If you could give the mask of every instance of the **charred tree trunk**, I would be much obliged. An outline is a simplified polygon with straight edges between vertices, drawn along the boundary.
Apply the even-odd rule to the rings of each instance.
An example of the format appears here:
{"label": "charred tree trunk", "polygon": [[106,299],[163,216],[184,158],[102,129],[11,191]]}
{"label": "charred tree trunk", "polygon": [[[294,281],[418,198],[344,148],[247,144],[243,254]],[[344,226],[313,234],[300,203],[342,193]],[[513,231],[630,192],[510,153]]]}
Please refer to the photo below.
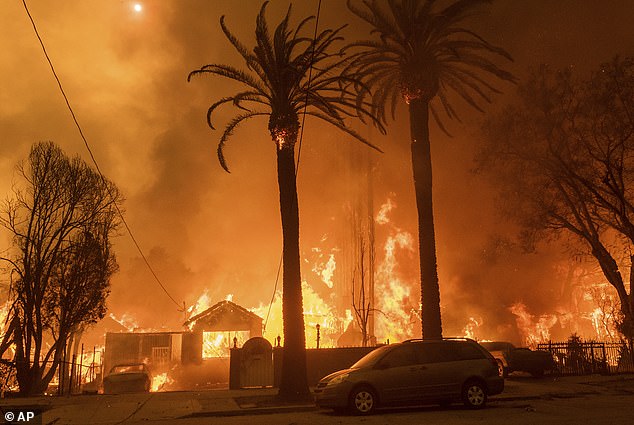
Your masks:
{"label": "charred tree trunk", "polygon": [[631,342],[634,336],[634,318],[633,316],[631,291],[628,295],[622,276],[619,270],[617,262],[603,244],[598,241],[595,242],[589,242],[592,246],[592,255],[596,258],[605,277],[612,286],[616,289],[621,306],[620,310],[623,315],[623,320],[618,327],[620,332]]}
{"label": "charred tree trunk", "polygon": [[305,342],[305,337],[301,283],[299,240],[299,218],[294,157],[294,144],[280,144],[277,148],[278,181],[280,194],[280,206],[283,237],[283,305],[284,341],[282,371],[279,393],[280,397],[287,400],[298,399],[307,399],[310,395],[307,380]]}
{"label": "charred tree trunk", "polygon": [[426,339],[442,339],[442,330],[440,306],[440,295],[437,271],[437,266],[433,212],[432,185],[432,168],[428,121],[428,102],[422,99],[412,99],[409,105],[412,162],[418,217],[418,231],[421,281],[422,327],[422,336]]}

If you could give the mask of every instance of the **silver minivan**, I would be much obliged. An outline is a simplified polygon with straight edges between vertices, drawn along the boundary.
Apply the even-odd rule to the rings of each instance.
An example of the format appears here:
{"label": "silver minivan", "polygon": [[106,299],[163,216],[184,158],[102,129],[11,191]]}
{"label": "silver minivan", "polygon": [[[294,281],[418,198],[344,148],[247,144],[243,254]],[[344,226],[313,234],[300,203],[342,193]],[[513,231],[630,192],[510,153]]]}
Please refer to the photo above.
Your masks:
{"label": "silver minivan", "polygon": [[498,375],[497,362],[490,353],[473,340],[464,338],[448,338],[441,340],[410,340],[400,343],[383,346],[372,351],[349,368],[331,374],[321,379],[315,390],[316,403],[319,407],[332,408],[336,411],[350,410],[358,414],[370,414],[378,407],[397,405],[407,405],[431,403],[449,404],[455,401],[462,401],[467,407],[475,409],[484,407],[488,396],[501,393],[504,388],[504,379]]}

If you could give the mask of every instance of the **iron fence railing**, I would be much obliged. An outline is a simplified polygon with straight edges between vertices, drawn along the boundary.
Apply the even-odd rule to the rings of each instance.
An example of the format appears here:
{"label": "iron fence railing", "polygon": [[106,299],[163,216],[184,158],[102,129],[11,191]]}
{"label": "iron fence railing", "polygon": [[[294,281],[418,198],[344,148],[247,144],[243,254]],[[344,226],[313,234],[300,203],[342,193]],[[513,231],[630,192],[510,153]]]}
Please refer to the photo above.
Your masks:
{"label": "iron fence railing", "polygon": [[[81,355],[73,355],[70,361],[64,358],[59,363],[54,377],[49,384],[46,393],[59,395],[70,394],[77,394],[85,391],[96,392],[99,388],[103,375],[103,351],[95,349],[91,352],[84,352],[82,347]],[[18,384],[16,374],[16,363],[12,360],[0,359],[0,398],[4,397],[5,393],[14,393],[18,391]],[[50,360],[40,365],[44,370],[51,369],[53,361]]]}
{"label": "iron fence railing", "polygon": [[609,342],[581,341],[577,339],[572,339],[566,342],[552,342],[539,344],[537,349],[549,351],[553,356],[556,366],[554,372],[563,375],[611,374],[624,373],[634,373],[634,363],[632,355],[632,346],[626,342]]}

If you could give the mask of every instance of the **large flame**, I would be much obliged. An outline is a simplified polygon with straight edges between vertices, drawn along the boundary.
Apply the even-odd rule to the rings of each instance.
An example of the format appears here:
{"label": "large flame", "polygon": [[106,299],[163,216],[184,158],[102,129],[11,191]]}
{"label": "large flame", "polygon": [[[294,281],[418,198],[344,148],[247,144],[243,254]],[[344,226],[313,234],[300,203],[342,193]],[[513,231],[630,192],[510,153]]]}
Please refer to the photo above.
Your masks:
{"label": "large flame", "polygon": [[214,304],[208,291],[206,289],[195,303],[187,309],[188,315],[190,317],[196,316],[196,315],[201,313],[209,308]]}
{"label": "large flame", "polygon": [[398,256],[402,253],[414,253],[414,239],[411,234],[391,224],[388,214],[397,206],[390,198],[381,206],[375,220],[378,224],[385,225],[389,224],[390,234],[387,238],[383,249],[384,255],[377,268],[375,276],[376,294],[380,294],[380,297],[376,297],[376,307],[379,313],[376,317],[376,336],[380,340],[398,341],[411,338],[413,334],[413,325],[417,317],[418,312],[411,300],[411,288],[416,284],[406,282],[399,272]]}
{"label": "large flame", "polygon": [[389,197],[386,202],[380,207],[375,219],[376,223],[380,225],[389,223],[390,221],[388,214],[396,207],[394,202]]}
{"label": "large flame", "polygon": [[313,272],[316,273],[327,286],[332,289],[334,285],[333,278],[336,268],[335,254],[331,253],[328,258],[326,262],[319,261],[315,263],[312,269]]}
{"label": "large flame", "polygon": [[[382,250],[383,254],[379,260],[375,272],[375,294],[379,294],[375,300],[374,306],[375,328],[374,333],[378,341],[388,341],[395,342],[413,337],[414,324],[418,319],[420,307],[418,302],[412,302],[413,297],[418,299],[418,294],[412,294],[412,288],[417,286],[415,281],[409,282],[402,272],[398,259],[404,254],[410,257],[415,252],[413,235],[393,225],[390,221],[389,214],[397,207],[393,199],[388,199],[380,208],[375,220],[378,225],[386,225],[388,233]],[[337,311],[335,290],[338,283],[336,254],[339,250],[335,248],[329,250],[329,254],[324,254],[321,248],[312,248],[318,257],[310,268],[331,291],[328,299],[324,299],[322,289],[319,294],[308,281],[302,282],[302,290],[306,343],[307,348],[316,347],[319,333],[319,347],[335,347],[339,338],[353,321],[352,307]],[[247,308],[263,319],[264,323],[263,336],[276,346],[278,337],[283,345],[283,321],[281,292],[274,295],[271,304],[261,304],[256,307]],[[213,304],[206,290],[192,307],[188,309],[190,317],[203,311]],[[204,339],[204,346],[213,351],[227,346],[227,340],[207,335]]]}
{"label": "large flame", "polygon": [[158,392],[163,390],[168,385],[174,381],[169,377],[167,372],[166,372],[152,376],[151,388],[151,392]]}
{"label": "large flame", "polygon": [[[337,338],[343,331],[344,327],[350,320],[337,317],[334,308],[325,302],[310,286],[307,282],[302,282],[302,291],[304,310],[304,318],[306,341],[306,348],[313,348],[317,346],[317,325],[319,325],[320,347],[335,347]],[[280,337],[281,344],[283,344],[283,331],[282,300],[281,293],[277,292],[271,305],[261,305],[250,310],[259,316],[265,319],[265,328],[263,333],[264,337],[268,339],[275,345],[277,337]]]}
{"label": "large flame", "polygon": [[139,329],[139,325],[135,318],[129,313],[124,313],[121,317],[117,318],[113,313],[110,313],[109,316],[112,319],[128,330],[128,332],[133,332]]}
{"label": "large flame", "polygon": [[484,323],[482,318],[478,318],[470,317],[468,322],[465,326],[463,330],[463,337],[478,340],[478,336],[477,331],[480,326]]}
{"label": "large flame", "polygon": [[534,348],[540,343],[548,342],[551,338],[550,330],[557,321],[557,317],[554,315],[544,315],[536,317],[528,312],[526,305],[520,302],[517,302],[510,307],[510,311],[516,316],[516,322],[518,328],[522,334],[524,344],[529,347]]}

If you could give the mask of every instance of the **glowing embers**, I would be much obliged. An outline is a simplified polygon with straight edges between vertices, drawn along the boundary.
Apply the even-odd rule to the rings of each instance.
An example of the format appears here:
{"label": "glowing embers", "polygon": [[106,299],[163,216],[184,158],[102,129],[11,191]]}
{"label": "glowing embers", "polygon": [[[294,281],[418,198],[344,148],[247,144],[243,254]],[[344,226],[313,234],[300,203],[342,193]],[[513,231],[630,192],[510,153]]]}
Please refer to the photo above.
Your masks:
{"label": "glowing embers", "polygon": [[272,139],[276,144],[278,151],[287,148],[293,149],[297,140],[299,132],[299,123],[296,116],[286,114],[272,118],[273,122],[269,124],[269,129]]}
{"label": "glowing embers", "polygon": [[217,358],[228,358],[230,355],[230,349],[234,344],[234,337],[237,347],[241,347],[250,337],[250,331],[233,331],[229,332],[215,331],[204,331],[202,335],[202,359]]}
{"label": "glowing embers", "polygon": [[287,146],[288,144],[288,133],[284,130],[277,130],[276,128],[276,132],[273,136],[276,143],[278,149],[280,150]]}

